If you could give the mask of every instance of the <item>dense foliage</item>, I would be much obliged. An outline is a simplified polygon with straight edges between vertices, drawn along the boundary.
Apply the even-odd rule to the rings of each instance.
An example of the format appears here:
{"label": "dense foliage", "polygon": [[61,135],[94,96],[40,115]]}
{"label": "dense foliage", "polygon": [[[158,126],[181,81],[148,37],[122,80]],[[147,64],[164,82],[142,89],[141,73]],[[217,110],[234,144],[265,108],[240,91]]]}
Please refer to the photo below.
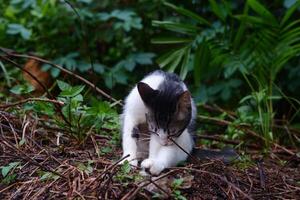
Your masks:
{"label": "dense foliage", "polygon": [[[219,119],[231,119],[231,123],[224,131],[227,138],[245,140],[245,130],[237,127],[242,126],[249,127],[263,137],[267,147],[274,140],[299,145],[299,138],[293,136],[287,137],[285,129],[276,129],[277,126],[284,127],[299,128],[300,82],[300,37],[299,2],[291,0],[269,2],[265,4],[259,0],[237,1],[193,1],[131,0],[103,1],[89,0],[59,1],[53,0],[0,0],[0,46],[26,54],[34,54],[61,66],[86,78],[114,97],[123,99],[134,83],[147,73],[160,67],[164,70],[178,73],[188,84],[199,107],[201,119],[211,117],[211,113],[204,111],[200,105],[207,104],[217,104],[224,109],[234,111],[233,116],[225,111],[213,118]],[[42,64],[42,71],[48,71],[54,79],[65,80],[51,83],[58,100],[64,102],[64,106],[61,110],[61,115],[54,119],[57,125],[65,127],[80,140],[86,137],[85,133],[103,128],[102,124],[115,123],[114,127],[117,131],[117,116],[112,104],[95,100],[96,93],[78,85],[82,83],[70,77],[48,64]],[[33,88],[24,81],[21,71],[16,69],[12,64],[1,59],[0,64],[2,81],[0,86],[4,89],[1,95],[2,101],[11,99],[7,94],[9,90],[16,95],[31,96]],[[49,103],[39,102],[25,105],[24,112],[34,110],[37,115],[54,115],[56,108]],[[29,61],[24,59],[18,61],[25,63]],[[61,117],[65,118],[66,122],[61,122]],[[211,127],[201,127],[206,130]]]}

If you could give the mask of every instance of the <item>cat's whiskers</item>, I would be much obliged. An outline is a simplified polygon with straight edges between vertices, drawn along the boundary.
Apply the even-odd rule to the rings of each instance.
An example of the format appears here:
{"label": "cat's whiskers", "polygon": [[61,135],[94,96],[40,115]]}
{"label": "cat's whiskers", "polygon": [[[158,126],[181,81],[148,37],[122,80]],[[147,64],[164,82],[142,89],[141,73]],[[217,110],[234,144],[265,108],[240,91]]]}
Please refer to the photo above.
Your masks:
{"label": "cat's whiskers", "polygon": [[149,133],[154,133],[152,134],[160,135],[156,132],[152,131],[148,130]]}
{"label": "cat's whiskers", "polygon": [[150,141],[152,139],[150,138],[140,138],[142,139],[138,139],[138,141]]}

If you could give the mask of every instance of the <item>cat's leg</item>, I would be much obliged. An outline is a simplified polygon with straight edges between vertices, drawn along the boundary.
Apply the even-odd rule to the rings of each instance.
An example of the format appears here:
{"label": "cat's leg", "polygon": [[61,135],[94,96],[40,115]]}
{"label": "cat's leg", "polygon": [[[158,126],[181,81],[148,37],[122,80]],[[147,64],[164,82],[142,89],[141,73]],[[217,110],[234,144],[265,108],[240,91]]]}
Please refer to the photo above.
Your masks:
{"label": "cat's leg", "polygon": [[[148,168],[151,174],[156,175],[157,175],[166,168],[170,167],[175,166],[181,161],[187,160],[186,159],[188,155],[176,145],[174,143],[173,145],[167,146],[160,146],[157,151],[156,154],[150,155],[148,159],[144,160],[141,165],[144,168]],[[193,141],[191,137],[187,131],[184,131],[182,135],[178,138],[176,140],[177,144],[184,148],[187,152],[191,152],[191,151],[193,147]]]}
{"label": "cat's leg", "polygon": [[158,140],[158,136],[153,134],[152,134],[150,138],[149,149],[149,155],[147,159],[143,160],[142,164],[141,162],[141,166],[143,169],[147,169],[149,168],[153,165],[153,161],[157,156],[157,154],[160,148],[161,148],[161,144],[159,144]]}
{"label": "cat's leg", "polygon": [[131,163],[130,164],[137,166],[138,161],[137,161],[136,157],[137,149],[136,139],[137,138],[133,137],[133,130],[136,126],[137,125],[135,121],[133,120],[134,118],[129,115],[125,115],[123,123],[122,138],[123,157],[124,157],[128,155],[130,156],[121,162],[122,163],[126,160],[127,160]]}

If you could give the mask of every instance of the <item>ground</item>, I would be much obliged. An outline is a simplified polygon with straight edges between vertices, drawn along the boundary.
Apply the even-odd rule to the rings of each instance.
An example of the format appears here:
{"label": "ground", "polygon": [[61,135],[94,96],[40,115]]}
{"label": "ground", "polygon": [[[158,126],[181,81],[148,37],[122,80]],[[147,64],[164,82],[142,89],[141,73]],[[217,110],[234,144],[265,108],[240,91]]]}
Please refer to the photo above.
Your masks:
{"label": "ground", "polygon": [[240,159],[225,165],[221,160],[190,160],[177,167],[167,169],[159,177],[143,177],[139,175],[139,169],[130,167],[128,163],[120,166],[121,149],[119,145],[111,145],[112,137],[91,134],[84,143],[79,144],[75,139],[66,135],[58,135],[58,130],[47,129],[46,127],[39,127],[36,121],[17,117],[4,111],[0,111],[1,117],[0,152],[0,164],[2,173],[0,187],[0,199],[126,199],[149,199],[154,198],[163,199],[300,199],[300,181],[299,158],[296,154],[292,156],[283,151],[276,151],[263,155],[254,149],[240,153]]}

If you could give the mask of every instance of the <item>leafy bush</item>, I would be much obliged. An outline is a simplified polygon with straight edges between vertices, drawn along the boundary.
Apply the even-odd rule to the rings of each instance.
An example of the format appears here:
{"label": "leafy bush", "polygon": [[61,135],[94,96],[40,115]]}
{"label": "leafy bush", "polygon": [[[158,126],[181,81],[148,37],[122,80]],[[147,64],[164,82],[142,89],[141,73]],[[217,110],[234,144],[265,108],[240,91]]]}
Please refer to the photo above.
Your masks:
{"label": "leafy bush", "polygon": [[[299,101],[294,101],[287,97],[283,91],[278,85],[278,77],[285,67],[289,66],[300,54],[300,42],[299,37],[300,33],[299,24],[299,19],[292,17],[299,7],[300,3],[296,2],[286,10],[279,17],[275,15],[257,0],[249,0],[244,4],[242,14],[237,8],[238,4],[228,1],[222,1],[222,3],[218,3],[214,0],[209,0],[209,13],[215,16],[213,22],[203,17],[192,11],[170,3],[163,4],[178,13],[188,18],[188,22],[184,23],[171,21],[153,21],[153,25],[167,30],[173,32],[174,37],[161,38],[153,39],[152,42],[156,44],[165,44],[172,45],[176,44],[176,47],[160,57],[157,61],[161,67],[171,72],[178,71],[183,80],[187,76],[189,72],[193,72],[194,82],[196,89],[200,91],[197,98],[201,101],[205,101],[213,96],[224,101],[232,99],[234,95],[238,96],[239,105],[250,105],[251,109],[256,112],[260,126],[259,131],[266,140],[266,145],[273,140],[272,126],[275,114],[274,109],[274,102],[281,98],[285,98],[294,106],[299,107]],[[216,82],[213,86],[208,86],[212,81]],[[244,98],[240,94],[246,95]]]}
{"label": "leafy bush", "polygon": [[[144,20],[136,11],[144,12],[140,9],[148,10],[145,6],[150,2],[144,2],[141,7],[127,6],[123,6],[124,2],[101,2],[89,0],[86,1],[78,0],[70,2],[66,1],[42,0],[36,0],[24,1],[16,0],[10,1],[4,0],[0,0],[0,10],[2,11],[0,17],[0,38],[1,46],[8,48],[12,48],[21,52],[27,53],[32,52],[68,69],[82,74],[96,77],[110,89],[117,84],[127,84],[130,78],[130,74],[137,66],[149,65],[153,64],[154,53],[148,52],[146,36],[138,33],[143,29],[148,30],[144,25],[148,17],[144,15]],[[52,76],[56,78],[60,75],[60,70],[52,67],[49,65],[44,65],[42,70],[50,71]],[[158,4],[153,4],[149,10],[153,9]],[[137,44],[142,40],[144,44]]]}

